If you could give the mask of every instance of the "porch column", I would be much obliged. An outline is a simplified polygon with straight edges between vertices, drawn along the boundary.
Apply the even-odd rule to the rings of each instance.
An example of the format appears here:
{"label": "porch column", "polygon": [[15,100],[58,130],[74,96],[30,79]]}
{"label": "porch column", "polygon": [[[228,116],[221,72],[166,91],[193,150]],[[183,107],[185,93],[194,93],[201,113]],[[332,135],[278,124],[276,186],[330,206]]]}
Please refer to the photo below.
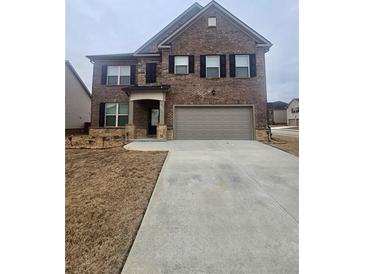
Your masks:
{"label": "porch column", "polygon": [[133,123],[134,104],[134,103],[135,102],[130,100],[129,102],[128,111],[128,123],[125,127],[126,139],[134,139],[135,135],[134,129],[135,130]]}
{"label": "porch column", "polygon": [[160,100],[159,113],[159,124],[157,128],[157,138],[161,140],[167,140],[167,127],[165,124],[165,105],[165,101],[164,100]]}
{"label": "porch column", "polygon": [[163,100],[158,101],[160,102],[159,107],[159,123],[160,125],[164,125],[165,123],[165,118],[164,120],[165,113],[164,115],[165,101]]}
{"label": "porch column", "polygon": [[128,123],[129,125],[133,125],[133,121],[134,107],[134,101],[129,101],[128,114]]}

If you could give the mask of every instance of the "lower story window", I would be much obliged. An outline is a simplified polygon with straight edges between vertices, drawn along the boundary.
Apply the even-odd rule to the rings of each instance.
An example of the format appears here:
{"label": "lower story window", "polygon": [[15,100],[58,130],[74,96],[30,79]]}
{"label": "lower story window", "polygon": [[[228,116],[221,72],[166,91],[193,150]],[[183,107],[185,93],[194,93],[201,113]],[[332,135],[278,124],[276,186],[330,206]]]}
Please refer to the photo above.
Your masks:
{"label": "lower story window", "polygon": [[120,127],[125,126],[128,122],[128,103],[106,103],[105,106],[105,123],[106,127]]}

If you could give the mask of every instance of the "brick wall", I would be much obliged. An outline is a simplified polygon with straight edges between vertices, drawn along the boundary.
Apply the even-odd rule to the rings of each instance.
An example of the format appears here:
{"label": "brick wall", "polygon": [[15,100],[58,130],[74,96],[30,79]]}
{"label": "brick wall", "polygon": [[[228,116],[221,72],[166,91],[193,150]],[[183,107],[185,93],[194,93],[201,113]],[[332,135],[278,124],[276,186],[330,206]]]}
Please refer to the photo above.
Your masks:
{"label": "brick wall", "polygon": [[[145,85],[145,63],[150,62],[157,62],[157,85],[167,84],[172,86],[166,97],[165,114],[165,120],[170,130],[173,124],[173,105],[178,104],[255,104],[256,128],[263,128],[266,124],[266,105],[267,101],[265,71],[265,49],[257,48],[253,39],[243,32],[229,19],[214,7],[211,7],[185,31],[172,41],[170,49],[162,49],[162,57],[146,58],[140,57],[135,61],[95,61],[94,67],[91,127],[98,127],[99,115],[99,103],[104,102],[128,102],[128,97],[121,91],[121,87],[100,85],[102,64],[115,65],[122,65],[137,64],[137,75],[136,79],[138,85]],[[229,73],[229,56],[233,53],[256,53],[257,76],[246,79],[230,78]],[[201,54],[205,55],[214,54],[226,54],[226,65],[227,77],[216,79],[200,78],[200,65],[199,58]],[[176,75],[168,73],[168,56],[169,55],[195,55],[195,73],[186,75]],[[141,120],[146,116],[143,110],[138,111],[138,103],[135,103],[134,113],[136,128],[143,128],[147,125]],[[207,21],[210,16],[217,17],[217,28],[208,28]],[[215,89],[215,96],[210,92]]]}
{"label": "brick wall", "polygon": [[113,86],[101,85],[101,79],[102,65],[116,65],[114,66],[130,65],[132,64],[137,65],[137,61],[113,61],[107,60],[109,61],[98,61],[94,62],[93,75],[92,94],[91,126],[93,129],[99,127],[99,107],[100,103],[112,102],[116,102],[120,103],[124,102],[128,102],[128,96],[121,90],[121,86]]}
{"label": "brick wall", "polygon": [[[214,7],[209,9],[191,26],[171,43],[171,49],[163,49],[162,54],[162,69],[163,83],[171,85],[171,90],[167,95],[166,102],[167,124],[171,129],[173,122],[173,114],[172,110],[174,104],[254,104],[256,113],[256,128],[263,128],[266,124],[266,105],[267,101],[265,71],[265,54],[264,49],[256,47],[254,40],[244,33],[237,27],[219,11]],[[256,53],[257,76],[246,79],[231,78],[229,75],[229,55],[233,53]],[[226,64],[227,78],[212,79],[200,78],[200,54],[206,55],[211,54],[226,54]],[[195,73],[186,75],[176,75],[168,73],[168,55],[173,55],[186,54],[195,56]],[[217,28],[208,28],[207,23],[209,16],[213,16],[217,18]],[[216,92],[214,96],[210,93],[214,89]]]}

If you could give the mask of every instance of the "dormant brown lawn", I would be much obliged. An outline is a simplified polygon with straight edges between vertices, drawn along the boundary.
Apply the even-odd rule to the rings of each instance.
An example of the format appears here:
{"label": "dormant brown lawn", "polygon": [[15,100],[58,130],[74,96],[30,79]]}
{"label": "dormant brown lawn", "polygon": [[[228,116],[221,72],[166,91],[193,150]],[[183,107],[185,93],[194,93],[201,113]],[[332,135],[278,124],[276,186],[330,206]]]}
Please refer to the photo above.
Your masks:
{"label": "dormant brown lawn", "polygon": [[79,149],[66,149],[66,273],[119,273],[126,259],[142,219],[167,153],[163,152],[146,152],[128,151],[120,147],[101,150]]}

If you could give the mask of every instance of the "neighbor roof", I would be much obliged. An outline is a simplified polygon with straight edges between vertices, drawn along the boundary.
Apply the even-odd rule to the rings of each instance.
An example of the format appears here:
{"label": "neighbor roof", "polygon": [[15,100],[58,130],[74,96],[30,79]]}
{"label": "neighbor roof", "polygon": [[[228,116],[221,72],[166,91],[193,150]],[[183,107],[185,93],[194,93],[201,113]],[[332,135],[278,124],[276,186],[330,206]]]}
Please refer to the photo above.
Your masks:
{"label": "neighbor roof", "polygon": [[168,45],[177,35],[185,30],[201,15],[208,9],[213,6],[215,7],[230,18],[232,20],[246,33],[250,36],[255,39],[258,44],[258,45],[263,46],[270,48],[272,45],[272,43],[254,30],[244,23],[239,19],[232,14],[223,7],[213,0],[203,8],[195,15],[189,20],[174,32],[163,40],[158,46],[159,47],[168,47]]}
{"label": "neighbor roof", "polygon": [[288,105],[290,105],[292,102],[297,100],[298,102],[299,100],[299,98],[293,98],[289,103]]}
{"label": "neighbor roof", "polygon": [[74,75],[80,83],[84,90],[91,99],[91,94],[88,89],[84,83],[81,78],[73,67],[71,63],[69,62],[71,61],[65,60],[65,64],[70,70]]}
{"label": "neighbor roof", "polygon": [[268,108],[270,108],[276,110],[286,110],[288,106],[288,103],[280,101],[276,101],[274,102],[268,102]]}

